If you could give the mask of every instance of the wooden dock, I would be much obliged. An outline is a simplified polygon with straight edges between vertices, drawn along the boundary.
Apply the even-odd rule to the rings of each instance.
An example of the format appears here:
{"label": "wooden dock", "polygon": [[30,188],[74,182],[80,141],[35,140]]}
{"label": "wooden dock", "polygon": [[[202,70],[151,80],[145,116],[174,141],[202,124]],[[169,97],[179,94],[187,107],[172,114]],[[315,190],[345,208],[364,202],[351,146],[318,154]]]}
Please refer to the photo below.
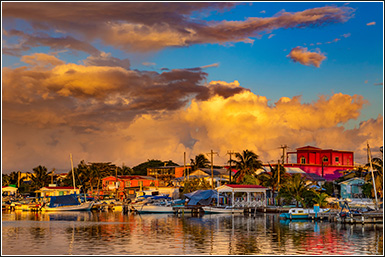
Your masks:
{"label": "wooden dock", "polygon": [[348,216],[342,217],[337,217],[336,220],[341,223],[357,224],[362,223],[360,224],[373,223],[382,223],[383,225],[383,213],[377,212],[367,212],[369,213],[356,214],[352,214]]}
{"label": "wooden dock", "polygon": [[191,206],[185,205],[187,206],[177,206],[173,207],[174,214],[178,215],[182,215],[182,216],[186,213],[192,214],[190,215],[192,216],[200,216],[204,214],[204,209],[203,211],[202,205],[195,205]]}

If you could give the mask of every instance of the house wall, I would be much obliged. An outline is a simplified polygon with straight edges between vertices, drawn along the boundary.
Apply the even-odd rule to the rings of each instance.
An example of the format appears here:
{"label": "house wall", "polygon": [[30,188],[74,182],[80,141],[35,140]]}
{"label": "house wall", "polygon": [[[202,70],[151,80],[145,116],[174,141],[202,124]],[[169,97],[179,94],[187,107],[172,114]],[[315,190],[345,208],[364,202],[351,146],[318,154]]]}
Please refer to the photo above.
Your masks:
{"label": "house wall", "polygon": [[[287,163],[283,166],[288,167],[295,167],[300,168],[306,172],[316,174],[323,177],[328,180],[334,180],[338,178],[343,175],[343,171],[354,168],[354,153],[346,151],[340,151],[328,149],[324,150],[319,148],[310,147],[306,149],[299,148],[296,152],[290,152],[292,153],[296,153],[297,157],[297,163],[293,164]],[[301,163],[301,159],[303,157],[306,159],[305,164]],[[322,161],[325,156],[329,159],[325,162]]]}

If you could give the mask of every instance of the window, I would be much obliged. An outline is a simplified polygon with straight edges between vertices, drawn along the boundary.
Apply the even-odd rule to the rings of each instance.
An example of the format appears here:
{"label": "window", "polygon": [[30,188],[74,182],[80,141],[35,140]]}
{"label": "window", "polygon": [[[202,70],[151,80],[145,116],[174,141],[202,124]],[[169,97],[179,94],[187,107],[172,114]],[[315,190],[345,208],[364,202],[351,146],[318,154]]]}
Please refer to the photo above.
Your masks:
{"label": "window", "polygon": [[305,157],[301,157],[300,162],[301,160],[301,164],[306,164],[306,158]]}
{"label": "window", "polygon": [[339,157],[335,157],[335,162],[338,163],[339,161]]}

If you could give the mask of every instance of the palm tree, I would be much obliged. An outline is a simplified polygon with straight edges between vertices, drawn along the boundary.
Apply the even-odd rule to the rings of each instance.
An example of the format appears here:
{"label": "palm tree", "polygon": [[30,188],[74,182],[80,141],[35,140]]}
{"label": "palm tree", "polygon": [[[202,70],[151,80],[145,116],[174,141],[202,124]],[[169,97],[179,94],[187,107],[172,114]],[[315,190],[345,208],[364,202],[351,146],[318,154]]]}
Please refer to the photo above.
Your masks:
{"label": "palm tree", "polygon": [[280,164],[278,168],[278,164],[274,167],[272,167],[269,163],[270,169],[270,173],[264,172],[259,174],[257,177],[261,184],[263,186],[271,188],[273,193],[273,200],[274,198],[274,192],[285,183],[283,182],[287,180],[288,176],[286,173],[284,166]]}
{"label": "palm tree", "polygon": [[321,207],[321,208],[326,207],[326,206],[328,202],[326,200],[329,196],[329,195],[323,192],[321,193],[319,193],[315,191],[313,192],[315,196],[312,200]]}
{"label": "palm tree", "polygon": [[306,205],[304,200],[304,194],[309,191],[310,191],[310,185],[306,185],[305,181],[301,175],[302,174],[293,174],[287,181],[285,184],[283,184],[278,195],[278,197],[282,197],[286,199],[286,200],[290,200],[295,199],[296,201],[296,206],[298,207],[300,202],[304,208]]}
{"label": "palm tree", "polygon": [[[383,160],[379,158],[372,158],[372,166],[375,179],[376,189],[376,191],[380,193],[381,197],[382,196],[383,184]],[[369,163],[364,166],[370,171],[365,177],[365,180],[370,183],[372,184],[372,180],[370,168],[370,163]],[[372,196],[374,196],[374,187],[372,190]]]}
{"label": "palm tree", "polygon": [[7,186],[11,184],[11,178],[10,176],[6,174],[2,174],[2,186]]}
{"label": "palm tree", "polygon": [[194,171],[200,168],[205,168],[209,167],[210,162],[206,157],[204,154],[200,154],[196,156],[195,159],[190,159],[192,168],[193,172]]}
{"label": "palm tree", "polygon": [[260,168],[262,168],[262,163],[259,159],[259,156],[252,151],[247,150],[243,150],[242,154],[238,153],[235,154],[235,157],[238,159],[234,161],[235,164],[235,168],[238,170],[234,177],[236,179],[237,183],[242,180],[245,175],[254,175],[256,170]]}
{"label": "palm tree", "polygon": [[126,166],[123,164],[122,167],[118,167],[118,172],[123,175],[131,175],[133,174],[133,170],[130,167]]}
{"label": "palm tree", "polygon": [[49,180],[49,173],[47,172],[47,168],[44,166],[39,165],[38,167],[33,168],[33,173],[28,172],[27,174],[31,177],[33,185],[34,185],[35,189],[40,189],[40,188],[45,186]]}

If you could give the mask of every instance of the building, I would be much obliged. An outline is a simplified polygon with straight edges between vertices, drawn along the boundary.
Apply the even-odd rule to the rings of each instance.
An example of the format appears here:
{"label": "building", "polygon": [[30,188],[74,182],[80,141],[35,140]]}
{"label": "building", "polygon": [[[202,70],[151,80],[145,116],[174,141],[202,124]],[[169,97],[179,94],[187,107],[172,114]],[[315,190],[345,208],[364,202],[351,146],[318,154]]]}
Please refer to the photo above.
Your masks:
{"label": "building", "polygon": [[159,182],[160,187],[161,186],[166,186],[170,184],[172,180],[176,179],[174,178],[180,178],[189,175],[191,171],[191,167],[189,166],[183,167],[185,166],[161,166],[157,167],[147,168],[147,176],[151,176],[156,178]]}
{"label": "building", "polygon": [[[344,151],[328,149],[323,149],[311,146],[304,146],[306,147],[297,148],[295,152],[288,152],[286,156],[286,162],[284,165],[285,168],[299,168],[308,173],[316,174],[328,180],[334,180],[338,178],[343,175],[346,170],[354,169],[354,153],[350,151]],[[289,163],[289,154],[296,154],[296,163]]]}
{"label": "building", "polygon": [[353,178],[349,179],[339,183],[341,187],[340,193],[342,198],[346,199],[347,198],[362,198],[363,194],[362,193],[362,188],[361,188],[365,183],[364,179],[358,178]]}
{"label": "building", "polygon": [[[143,188],[155,187],[159,186],[159,181],[155,178],[150,176],[132,175],[118,175],[117,177],[113,176],[106,177],[102,179],[102,190],[99,191],[99,195],[113,195],[118,194],[118,197],[121,198],[124,196],[132,198],[135,197],[137,191],[141,191],[145,189]],[[97,190],[93,190],[90,194],[96,194]]]}
{"label": "building", "polygon": [[2,186],[2,196],[7,196],[16,195],[18,190],[19,189],[15,186],[17,185],[10,185],[8,186]]}
{"label": "building", "polygon": [[35,191],[36,194],[37,192],[37,196],[46,197],[53,196],[57,196],[73,194],[80,194],[80,189],[76,187],[75,186],[75,190],[73,186],[71,187],[62,187],[51,185],[47,187],[43,187],[40,189]]}

